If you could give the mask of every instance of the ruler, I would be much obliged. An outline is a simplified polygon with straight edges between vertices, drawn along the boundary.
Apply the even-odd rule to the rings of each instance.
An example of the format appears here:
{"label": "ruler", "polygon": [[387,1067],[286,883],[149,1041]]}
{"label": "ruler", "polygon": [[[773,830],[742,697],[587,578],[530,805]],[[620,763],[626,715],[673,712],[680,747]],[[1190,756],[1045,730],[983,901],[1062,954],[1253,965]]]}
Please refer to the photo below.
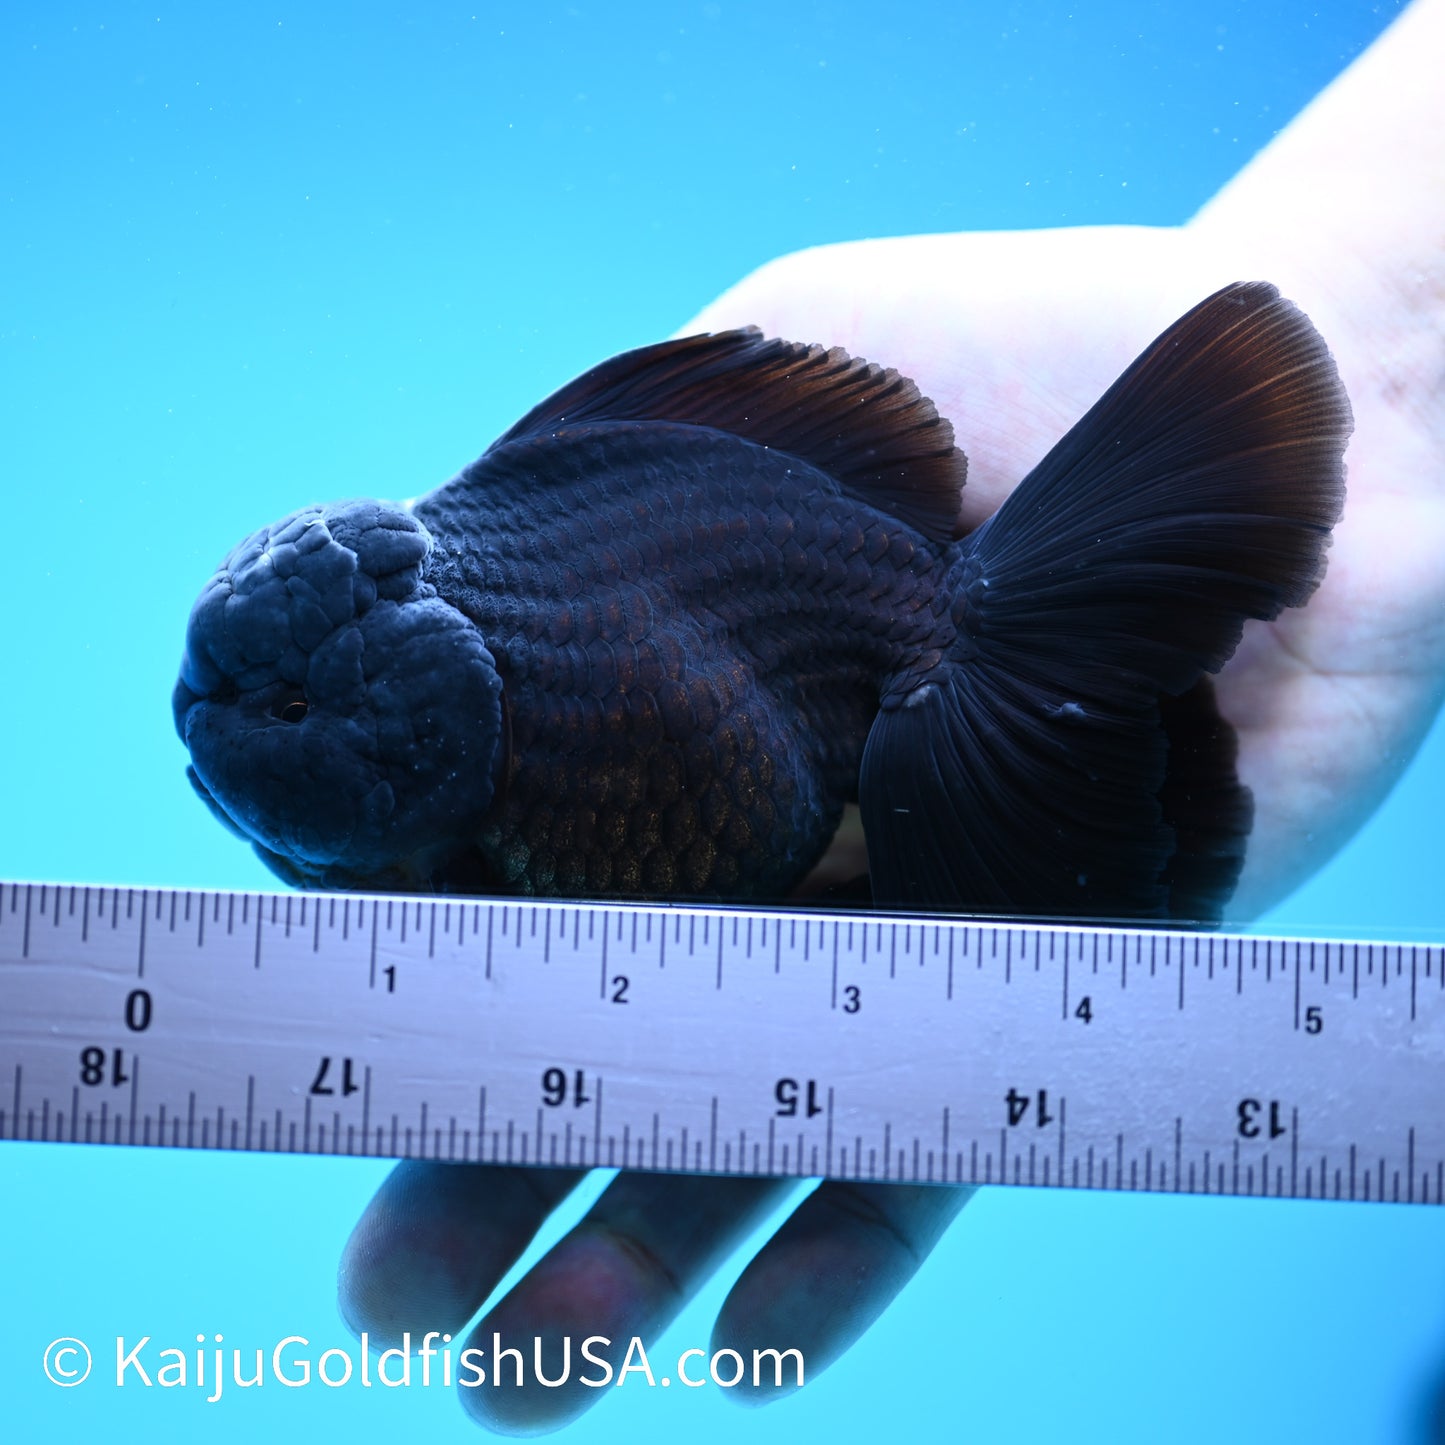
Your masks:
{"label": "ruler", "polygon": [[144,889],[0,883],[0,1139],[691,1172],[1042,1186],[1434,1204],[1445,1198],[1445,947],[903,916],[713,907]]}

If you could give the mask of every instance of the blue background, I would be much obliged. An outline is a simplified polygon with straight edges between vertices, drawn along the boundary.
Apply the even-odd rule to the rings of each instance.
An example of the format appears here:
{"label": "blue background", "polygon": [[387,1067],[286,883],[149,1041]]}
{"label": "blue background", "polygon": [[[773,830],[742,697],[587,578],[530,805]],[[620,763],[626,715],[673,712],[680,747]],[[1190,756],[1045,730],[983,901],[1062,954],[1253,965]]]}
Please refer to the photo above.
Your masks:
{"label": "blue background", "polygon": [[[604,355],[666,335],[755,264],[805,244],[916,231],[1183,220],[1385,27],[1394,4],[866,4],[476,4],[151,7],[10,1],[0,14],[3,536],[0,877],[265,888],[274,882],[191,798],[167,705],[188,604],[217,559],[238,536],[304,502],[344,494],[409,496],[440,482],[551,387]],[[897,1429],[989,1439],[1421,1441],[1445,1365],[1445,1211],[996,1191],[981,1194],[907,1293],[847,1359],[794,1400],[744,1420],[718,1392],[622,1390],[571,1432],[578,1441],[687,1431],[692,1439],[870,1438]],[[336,1255],[385,1166],[362,1162],[0,1145],[0,1408],[5,1438],[28,1441],[210,1439],[475,1438],[449,1391],[262,1390],[206,1406],[200,1392],[48,1386],[39,1354],[54,1335],[188,1342],[201,1330],[247,1347],[302,1333],[319,1349],[351,1343],[332,1307]],[[1263,927],[1445,934],[1434,834],[1445,769],[1441,726],[1369,828]],[[706,1343],[720,1283],[669,1332],[667,1348]]]}

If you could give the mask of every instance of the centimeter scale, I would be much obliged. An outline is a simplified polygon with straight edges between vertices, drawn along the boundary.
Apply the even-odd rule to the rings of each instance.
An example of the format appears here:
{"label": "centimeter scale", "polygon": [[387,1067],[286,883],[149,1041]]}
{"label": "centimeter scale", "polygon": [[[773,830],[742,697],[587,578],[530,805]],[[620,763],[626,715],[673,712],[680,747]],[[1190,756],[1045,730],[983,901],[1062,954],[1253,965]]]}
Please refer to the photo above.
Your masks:
{"label": "centimeter scale", "polygon": [[1016,1184],[1439,1204],[1445,1196],[1445,947],[930,918],[715,907],[222,892],[0,883],[0,1140],[295,1152],[520,1164],[925,1182]]}

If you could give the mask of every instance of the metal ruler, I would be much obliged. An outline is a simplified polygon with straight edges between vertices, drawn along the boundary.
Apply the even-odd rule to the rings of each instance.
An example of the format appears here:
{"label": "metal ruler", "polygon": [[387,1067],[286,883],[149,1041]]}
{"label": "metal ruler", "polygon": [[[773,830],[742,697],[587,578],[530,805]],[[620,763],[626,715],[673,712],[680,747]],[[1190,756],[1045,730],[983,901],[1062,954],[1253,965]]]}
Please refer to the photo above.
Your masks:
{"label": "metal ruler", "polygon": [[1440,1204],[1445,1193],[1445,947],[717,907],[222,892],[0,883],[0,1139],[257,1150],[521,1164],[949,1183],[1017,1184]]}

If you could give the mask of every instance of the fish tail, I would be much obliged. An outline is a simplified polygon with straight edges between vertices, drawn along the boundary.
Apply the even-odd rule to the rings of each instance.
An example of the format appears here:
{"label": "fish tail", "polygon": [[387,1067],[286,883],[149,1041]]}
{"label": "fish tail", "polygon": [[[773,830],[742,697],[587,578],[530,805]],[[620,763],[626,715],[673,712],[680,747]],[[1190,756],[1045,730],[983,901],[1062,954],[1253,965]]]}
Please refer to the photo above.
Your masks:
{"label": "fish tail", "polygon": [[957,545],[948,575],[955,641],[929,672],[898,677],[886,690],[862,760],[860,795],[876,898],[881,902],[1032,914],[1218,921],[1238,879],[1251,820],[1251,799],[1234,772],[1234,732],[1217,712],[1208,678],[1234,653],[1246,618],[1268,619],[1307,600],[1323,575],[1325,550],[1344,499],[1343,451],[1352,425],[1348,401],[1327,348],[1305,315],[1265,283],[1238,283],[1209,298],[1161,334],[978,530]]}

